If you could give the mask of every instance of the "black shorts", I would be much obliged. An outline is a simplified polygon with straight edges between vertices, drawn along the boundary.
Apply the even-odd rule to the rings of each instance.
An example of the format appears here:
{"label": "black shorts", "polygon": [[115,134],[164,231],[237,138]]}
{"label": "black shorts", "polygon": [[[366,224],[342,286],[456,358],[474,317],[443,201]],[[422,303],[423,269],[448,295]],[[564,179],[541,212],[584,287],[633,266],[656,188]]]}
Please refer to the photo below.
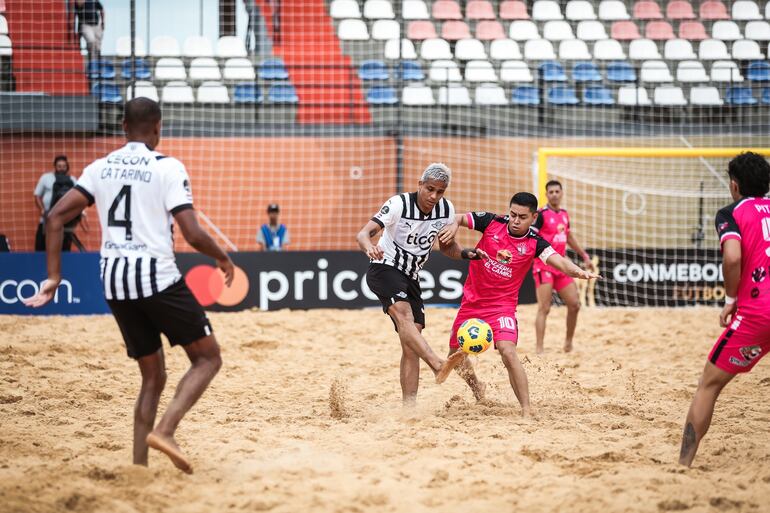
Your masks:
{"label": "black shorts", "polygon": [[373,263],[369,266],[366,277],[368,286],[373,293],[377,295],[382,304],[384,313],[388,313],[388,308],[399,301],[406,301],[410,304],[415,323],[425,326],[424,304],[421,295],[421,290],[419,282],[410,278],[400,271],[389,265]]}
{"label": "black shorts", "polygon": [[128,356],[135,359],[155,353],[161,348],[161,332],[167,337],[171,345],[187,345],[206,336],[211,335],[213,331],[204,311],[187,286],[183,279],[162,291],[147,298],[128,300],[106,300],[122,333]]}

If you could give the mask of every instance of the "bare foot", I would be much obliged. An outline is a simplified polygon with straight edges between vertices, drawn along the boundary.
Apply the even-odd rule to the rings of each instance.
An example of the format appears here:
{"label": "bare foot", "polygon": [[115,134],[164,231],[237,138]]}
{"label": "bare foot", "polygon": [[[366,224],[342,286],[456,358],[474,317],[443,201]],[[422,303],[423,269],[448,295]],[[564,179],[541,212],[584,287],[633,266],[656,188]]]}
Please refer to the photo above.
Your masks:
{"label": "bare foot", "polygon": [[192,474],[193,470],[191,465],[179,448],[173,439],[174,438],[152,432],[146,436],[146,442],[148,446],[160,451],[167,455],[175,466],[182,471],[188,474]]}
{"label": "bare foot", "polygon": [[522,417],[525,418],[530,418],[532,415],[531,408],[529,407],[522,407]]}
{"label": "bare foot", "polygon": [[442,366],[438,370],[436,373],[436,383],[440,384],[444,382],[455,367],[463,362],[465,357],[465,353],[458,351],[449,356]]}
{"label": "bare foot", "polygon": [[573,345],[572,341],[565,341],[563,349],[564,349],[564,352],[568,353],[572,351],[573,347]]}
{"label": "bare foot", "polygon": [[544,347],[542,346],[537,346],[536,349],[536,354],[543,354],[544,352]]}
{"label": "bare foot", "polygon": [[484,401],[485,397],[486,383],[482,382],[478,382],[478,386],[476,390],[473,390],[474,395],[478,403]]}

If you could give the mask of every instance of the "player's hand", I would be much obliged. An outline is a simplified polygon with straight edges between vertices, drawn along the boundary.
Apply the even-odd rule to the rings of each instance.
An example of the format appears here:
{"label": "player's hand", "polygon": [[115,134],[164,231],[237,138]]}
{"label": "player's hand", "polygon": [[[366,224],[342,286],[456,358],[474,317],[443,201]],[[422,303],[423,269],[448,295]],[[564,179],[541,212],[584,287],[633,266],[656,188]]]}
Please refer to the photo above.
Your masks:
{"label": "player's hand", "polygon": [[578,268],[575,277],[576,278],[587,280],[594,279],[602,279],[602,276],[594,272]]}
{"label": "player's hand", "polygon": [[227,287],[230,287],[233,281],[234,277],[234,265],[232,261],[228,256],[224,259],[217,261],[217,267],[221,270],[224,275],[225,279],[225,283]]}
{"label": "player's hand", "polygon": [[719,318],[721,327],[726,327],[732,322],[732,318],[736,311],[737,307],[736,302],[731,304],[725,304],[720,314]]}
{"label": "player's hand", "polygon": [[596,270],[592,261],[589,255],[586,254],[583,258],[583,261],[586,269],[592,272],[595,272]]}
{"label": "player's hand", "polygon": [[439,242],[443,244],[450,244],[454,239],[456,234],[459,229],[459,225],[455,222],[447,225],[440,230],[438,234]]}
{"label": "player's hand", "polygon": [[377,245],[373,245],[366,250],[366,255],[372,260],[381,260],[384,256],[384,252],[382,248]]}
{"label": "player's hand", "polygon": [[38,293],[33,297],[23,300],[23,303],[27,306],[33,308],[38,308],[43,306],[53,299],[61,280],[60,278],[54,279],[49,278],[42,283]]}
{"label": "player's hand", "polygon": [[470,254],[472,258],[483,259],[489,259],[490,257],[488,253],[487,253],[483,250],[479,248],[476,248],[470,252]]}

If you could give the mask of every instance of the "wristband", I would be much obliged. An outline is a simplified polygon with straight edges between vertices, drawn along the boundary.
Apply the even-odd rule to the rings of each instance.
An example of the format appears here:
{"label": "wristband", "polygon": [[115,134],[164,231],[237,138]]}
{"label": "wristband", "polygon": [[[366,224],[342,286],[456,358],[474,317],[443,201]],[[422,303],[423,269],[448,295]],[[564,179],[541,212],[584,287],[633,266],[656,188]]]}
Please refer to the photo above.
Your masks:
{"label": "wristband", "polygon": [[725,296],[725,305],[730,305],[735,303],[737,298],[726,295]]}
{"label": "wristband", "polygon": [[476,250],[466,248],[461,250],[461,257],[462,259],[471,260],[476,260],[480,259],[479,255],[477,254],[471,258],[470,253],[475,251]]}

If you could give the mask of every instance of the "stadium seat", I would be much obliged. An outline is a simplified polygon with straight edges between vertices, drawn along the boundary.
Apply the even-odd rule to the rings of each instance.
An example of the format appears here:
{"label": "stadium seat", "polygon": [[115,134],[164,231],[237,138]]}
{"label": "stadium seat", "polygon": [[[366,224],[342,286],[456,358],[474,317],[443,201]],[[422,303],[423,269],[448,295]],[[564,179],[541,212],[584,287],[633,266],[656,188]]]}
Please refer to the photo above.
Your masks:
{"label": "stadium seat", "polygon": [[487,0],[470,0],[466,6],[466,18],[472,20],[495,20],[496,16],[492,4]]}
{"label": "stadium seat", "polygon": [[473,82],[477,83],[484,82],[497,82],[497,76],[494,68],[489,61],[481,60],[474,60],[467,62],[465,68],[465,80],[468,82]]}
{"label": "stadium seat", "polygon": [[742,38],[740,29],[736,23],[732,21],[720,20],[722,21],[715,21],[712,27],[712,38],[724,41],[734,41]]}
{"label": "stadium seat", "polygon": [[422,84],[414,84],[403,88],[402,93],[402,102],[404,105],[417,106],[426,106],[435,105],[435,99],[431,88]]}
{"label": "stadium seat", "polygon": [[613,39],[597,41],[594,45],[594,58],[597,60],[622,60],[626,58],[626,55],[620,43]]}
{"label": "stadium seat", "polygon": [[374,22],[371,29],[371,39],[378,41],[386,41],[392,39],[398,39],[400,36],[400,25],[398,21],[394,20],[382,19]]}
{"label": "stadium seat", "polygon": [[560,42],[559,47],[559,59],[564,60],[590,60],[592,57],[585,42],[584,41],[575,39],[576,40],[565,40]]}
{"label": "stadium seat", "polygon": [[518,20],[512,22],[509,28],[509,37],[516,41],[523,41],[539,39],[540,37],[537,26],[534,22],[527,20]]}
{"label": "stadium seat", "polygon": [[540,64],[538,68],[540,77],[545,81],[550,82],[563,82],[567,81],[567,77],[563,67],[558,61],[548,61]]}
{"label": "stadium seat", "polygon": [[658,50],[657,44],[653,41],[649,39],[638,39],[631,42],[629,46],[629,58],[633,60],[661,59],[662,58]]}
{"label": "stadium seat", "polygon": [[762,42],[770,41],[770,23],[763,21],[748,21],[744,28],[745,38],[757,41],[764,41]]}
{"label": "stadium seat", "polygon": [[666,63],[661,60],[652,60],[650,61],[646,61],[642,63],[640,74],[641,81],[647,83],[656,83],[673,82],[674,79]]}
{"label": "stadium seat", "polygon": [[580,103],[574,88],[566,86],[553,86],[548,88],[547,99],[549,104],[558,105],[576,105]]}
{"label": "stadium seat", "polygon": [[500,61],[516,59],[522,59],[522,55],[518,43],[510,39],[500,39],[493,41],[490,45],[490,58],[494,60],[500,60]]}
{"label": "stadium seat", "polygon": [[655,88],[653,98],[655,105],[670,107],[683,106],[687,106],[687,101],[681,88],[676,86],[660,86]]}
{"label": "stadium seat", "polygon": [[463,21],[455,21],[447,21],[443,23],[442,28],[441,37],[448,41],[457,41],[461,39],[466,39],[471,38],[470,27]]}
{"label": "stadium seat", "polygon": [[164,81],[173,81],[186,80],[187,76],[183,62],[180,59],[167,57],[159,59],[156,63],[154,76],[155,80]]}
{"label": "stadium seat", "polygon": [[731,19],[724,4],[719,0],[707,0],[700,5],[699,12],[699,16],[701,20],[724,20]]}
{"label": "stadium seat", "polygon": [[9,32],[8,27],[8,23],[5,17],[6,16],[0,15],[0,35],[7,35]]}
{"label": "stadium seat", "polygon": [[94,80],[100,79],[105,80],[110,80],[115,79],[116,75],[115,68],[111,61],[105,60],[96,60],[88,62],[86,73],[89,79]]}
{"label": "stadium seat", "polygon": [[235,36],[223,36],[217,41],[216,56],[222,58],[247,57],[247,52],[243,40]]}
{"label": "stadium seat", "polygon": [[705,83],[710,81],[709,77],[701,61],[695,60],[685,60],[678,63],[676,74],[676,81],[684,83]]}
{"label": "stadium seat", "polygon": [[153,38],[150,45],[150,55],[154,57],[180,57],[181,53],[178,41],[173,36],[158,36]]}
{"label": "stadium seat", "polygon": [[441,105],[464,106],[468,106],[472,104],[469,92],[465,86],[459,85],[453,85],[449,86],[443,86],[439,88],[438,95],[438,103]]}
{"label": "stadium seat", "polygon": [[679,25],[679,38],[694,41],[699,41],[710,38],[709,37],[706,32],[704,25],[699,21],[682,21]]}
{"label": "stadium seat", "polygon": [[766,19],[770,19],[770,3],[767,3],[765,7],[765,17]]}
{"label": "stadium seat", "polygon": [[197,90],[197,95],[196,99],[198,103],[215,104],[230,104],[230,99],[228,89],[222,83],[214,81],[209,82],[203,82]]}
{"label": "stadium seat", "polygon": [[635,3],[633,7],[633,18],[640,20],[652,20],[663,19],[663,16],[659,6],[655,1],[647,0],[640,0]]}
{"label": "stadium seat", "polygon": [[698,56],[700,60],[714,60],[731,59],[731,57],[724,42],[716,39],[708,39],[700,42],[699,47]]}
{"label": "stadium seat", "polygon": [[172,81],[163,87],[161,95],[161,100],[163,103],[174,104],[181,104],[194,103],[194,97],[193,90],[186,82],[180,81]]}
{"label": "stadium seat", "polygon": [[[135,81],[136,97],[143,97],[151,99],[157,102],[159,99],[157,88],[151,82],[147,81]],[[127,99],[132,99],[134,98],[132,86],[129,85],[127,89]]]}
{"label": "stadium seat", "polygon": [[425,20],[430,19],[429,12],[427,6],[423,0],[404,0],[402,4],[402,17],[406,20]]}
{"label": "stadium seat", "polygon": [[564,19],[559,6],[559,3],[553,0],[535,0],[532,6],[532,19],[539,21],[560,20]]}
{"label": "stadium seat", "polygon": [[770,81],[770,64],[764,61],[753,61],[748,65],[746,78],[751,81],[764,82]]}
{"label": "stadium seat", "polygon": [[210,40],[204,36],[190,36],[185,39],[183,47],[182,56],[190,58],[201,57],[213,57],[214,55],[212,46]]}
{"label": "stadium seat", "polygon": [[252,81],[256,79],[256,76],[253,64],[249,59],[243,58],[230,58],[225,63],[223,73],[223,79],[232,81],[236,80],[247,81]]}
{"label": "stadium seat", "polygon": [[458,65],[454,60],[436,60],[431,63],[431,67],[429,71],[429,79],[434,82],[462,82],[462,77]]}
{"label": "stadium seat", "polygon": [[578,62],[573,65],[572,72],[572,77],[575,82],[582,82],[601,81],[602,78],[596,65],[592,62]]}
{"label": "stadium seat", "polygon": [[629,20],[630,18],[624,2],[620,0],[602,0],[599,5],[598,13],[599,19],[606,21]]}
{"label": "stadium seat", "polygon": [[432,9],[432,18],[439,20],[461,20],[463,17],[459,4],[454,0],[437,0],[433,2]]}
{"label": "stadium seat", "polygon": [[453,58],[449,43],[445,40],[440,38],[431,38],[433,39],[428,39],[422,42],[420,50],[421,58],[426,60],[449,59]]}
{"label": "stadium seat", "polygon": [[575,39],[575,37],[569,22],[560,20],[546,21],[543,27],[543,38],[552,41],[559,41]]}
{"label": "stadium seat", "polygon": [[[148,61],[143,58],[136,58],[133,67],[133,77],[139,80],[148,80],[151,78],[152,74]],[[121,78],[125,80],[130,80],[132,77],[132,69],[131,58],[127,59],[124,59],[121,66]]]}
{"label": "stadium seat", "polygon": [[710,74],[711,82],[732,83],[739,83],[744,81],[744,78],[735,62],[728,60],[719,60],[712,63]]}
{"label": "stadium seat", "polygon": [[365,41],[369,40],[369,36],[367,26],[363,20],[357,19],[345,19],[340,22],[337,28],[337,34],[339,39],[343,41]]}
{"label": "stadium seat", "polygon": [[627,61],[615,61],[608,64],[606,73],[608,81],[615,82],[636,82],[637,78],[635,69]]}
{"label": "stadium seat", "polygon": [[632,21],[615,21],[611,26],[611,38],[620,41],[633,41],[641,38],[637,25]]}
{"label": "stadium seat", "polygon": [[743,39],[734,42],[732,48],[732,57],[736,60],[760,60],[765,58],[765,56],[761,51],[758,43],[752,40]]}
{"label": "stadium seat", "polygon": [[10,56],[13,54],[12,43],[11,39],[6,35],[0,35],[0,56]]}
{"label": "stadium seat", "polygon": [[262,103],[263,99],[261,88],[260,88],[253,82],[237,83],[233,93],[233,101],[237,104],[249,104]]}
{"label": "stadium seat", "polygon": [[413,80],[421,81],[425,79],[424,73],[418,61],[400,61],[396,71],[397,75],[404,81],[415,81]]}
{"label": "stadium seat", "polygon": [[487,59],[485,47],[483,43],[479,40],[470,38],[471,39],[463,39],[457,42],[455,46],[455,58],[462,61],[483,59],[483,60]]}
{"label": "stadium seat", "polygon": [[100,103],[119,104],[123,104],[123,99],[118,86],[114,83],[96,83],[92,88],[92,96],[96,96],[99,100]]}
{"label": "stadium seat", "polygon": [[420,20],[410,22],[407,28],[407,37],[413,41],[421,41],[427,39],[432,39],[438,37],[434,24],[430,21]]}
{"label": "stadium seat", "polygon": [[278,83],[270,86],[267,97],[268,102],[276,104],[294,104],[299,103],[299,98],[293,85],[288,83]]}
{"label": "stadium seat", "polygon": [[379,60],[366,60],[361,63],[359,67],[358,74],[360,79],[365,81],[378,80],[389,80],[389,74],[384,62]]}
{"label": "stadium seat", "polygon": [[540,105],[540,96],[538,88],[531,86],[518,86],[513,89],[511,101],[513,105]]}
{"label": "stadium seat", "polygon": [[603,105],[608,106],[616,104],[612,94],[612,92],[607,87],[599,86],[589,86],[584,89],[583,94],[583,103],[587,105]]}
{"label": "stadium seat", "polygon": [[192,60],[190,64],[189,73],[189,79],[192,81],[217,81],[221,80],[221,73],[217,61],[209,57],[200,57]]}
{"label": "stadium seat", "polygon": [[393,8],[390,2],[386,0],[366,0],[363,10],[364,17],[371,20],[388,19],[394,19],[395,15]]}
{"label": "stadium seat", "polygon": [[580,21],[577,26],[576,31],[576,38],[585,41],[596,41],[606,39],[608,39],[604,24],[599,21],[594,21],[589,20],[585,21]]}
{"label": "stadium seat", "polygon": [[525,42],[524,49],[524,58],[527,60],[537,61],[538,60],[551,60],[556,59],[552,43],[546,40],[531,40]]}
{"label": "stadium seat", "polygon": [[502,63],[500,71],[500,79],[504,82],[518,82],[529,83],[534,81],[531,71],[526,62],[519,60],[510,60]]}
{"label": "stadium seat", "polygon": [[482,84],[476,88],[474,96],[474,103],[477,105],[507,105],[508,102],[506,96],[505,90],[497,84]]}
{"label": "stadium seat", "polygon": [[[122,36],[117,38],[116,43],[116,55],[119,57],[130,57],[131,53],[131,38],[128,36]],[[145,44],[143,39],[139,37],[135,37],[134,43],[135,47],[134,51],[134,55],[138,57],[144,57],[147,55]]]}
{"label": "stadium seat", "polygon": [[398,97],[395,89],[390,86],[373,86],[367,93],[367,103],[375,105],[394,105],[398,103]]}
{"label": "stadium seat", "polygon": [[400,46],[398,38],[386,41],[384,52],[385,59],[416,59],[417,56],[414,45],[410,39],[401,39]]}
{"label": "stadium seat", "polygon": [[758,101],[754,96],[750,87],[733,86],[727,88],[725,95],[725,100],[727,104],[734,105],[754,105],[758,103]]}
{"label": "stadium seat", "polygon": [[689,1],[685,0],[671,0],[666,7],[666,18],[670,20],[688,20],[697,18]]}
{"label": "stadium seat", "polygon": [[476,38],[482,41],[492,41],[506,38],[505,29],[499,21],[483,20],[477,23],[475,32]]}
{"label": "stadium seat", "polygon": [[690,93],[690,104],[694,106],[722,106],[724,103],[717,88],[712,86],[700,86],[691,88]]}
{"label": "stadium seat", "polygon": [[330,16],[334,19],[361,19],[361,14],[358,2],[355,0],[332,0],[330,7]]}
{"label": "stadium seat", "polygon": [[664,58],[668,60],[679,60],[696,59],[697,57],[690,42],[683,39],[672,39],[667,41],[664,46]]}
{"label": "stadium seat", "polygon": [[281,58],[270,58],[263,61],[259,66],[259,77],[263,80],[285,80],[289,79],[289,74],[284,62]]}
{"label": "stadium seat", "polygon": [[565,14],[566,19],[573,21],[593,20],[597,19],[592,2],[585,0],[571,0],[566,3]]}
{"label": "stadium seat", "polygon": [[761,100],[762,104],[766,105],[770,104],[770,88],[763,88],[761,95]]}
{"label": "stadium seat", "polygon": [[499,15],[502,20],[526,20],[530,19],[526,4],[522,1],[518,0],[504,0],[499,7]]}
{"label": "stadium seat", "polygon": [[673,28],[669,22],[665,21],[651,21],[647,23],[645,30],[645,37],[654,41],[664,41],[676,38],[674,34]]}
{"label": "stadium seat", "polygon": [[617,104],[625,106],[650,106],[651,102],[646,89],[642,87],[630,86],[624,86],[618,89],[618,99]]}
{"label": "stadium seat", "polygon": [[760,12],[759,7],[754,1],[748,0],[736,0],[732,6],[732,19],[744,21],[753,20],[760,20],[764,18]]}

